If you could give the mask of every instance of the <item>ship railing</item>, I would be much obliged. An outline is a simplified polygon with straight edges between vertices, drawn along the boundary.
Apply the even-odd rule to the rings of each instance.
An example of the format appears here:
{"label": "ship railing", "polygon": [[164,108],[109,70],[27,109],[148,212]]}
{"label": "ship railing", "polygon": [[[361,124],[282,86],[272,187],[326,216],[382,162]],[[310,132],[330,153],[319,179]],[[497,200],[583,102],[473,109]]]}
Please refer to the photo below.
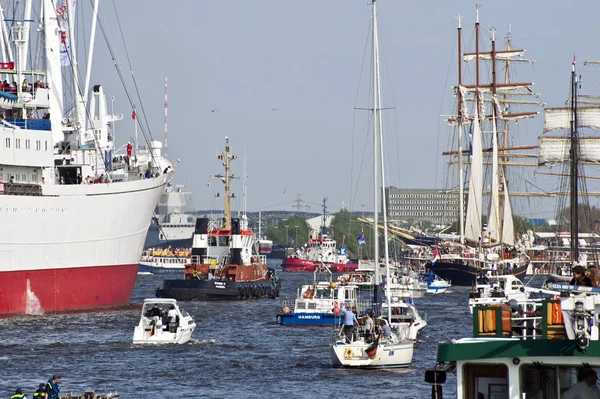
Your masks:
{"label": "ship railing", "polygon": [[42,196],[42,189],[41,185],[37,184],[21,183],[10,183],[12,182],[2,183],[0,181],[0,194],[9,195],[32,196]]}
{"label": "ship railing", "polygon": [[499,338],[538,339],[566,339],[566,333],[560,306],[560,299],[529,299],[512,303],[512,305],[500,304],[476,305],[473,310],[473,337]]}

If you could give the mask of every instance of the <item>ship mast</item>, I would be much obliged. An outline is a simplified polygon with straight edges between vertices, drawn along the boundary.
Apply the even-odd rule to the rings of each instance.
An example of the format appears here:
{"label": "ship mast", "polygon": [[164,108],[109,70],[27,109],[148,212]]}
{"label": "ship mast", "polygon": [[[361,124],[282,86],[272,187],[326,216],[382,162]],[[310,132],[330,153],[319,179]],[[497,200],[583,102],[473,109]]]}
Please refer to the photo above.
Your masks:
{"label": "ship mast", "polygon": [[235,177],[230,174],[230,162],[236,159],[236,157],[230,153],[230,147],[228,137],[226,137],[225,153],[217,156],[218,159],[223,161],[223,165],[225,168],[225,175],[218,174],[213,177],[220,179],[224,183],[225,187],[224,210],[223,226],[221,227],[224,229],[231,229],[231,208],[230,199],[236,197],[230,193],[230,181]]}
{"label": "ship mast", "polygon": [[577,158],[578,154],[577,98],[577,77],[575,71],[575,60],[572,64],[571,85],[571,107],[570,136],[571,140],[570,147],[570,239],[570,246],[571,262],[572,266],[579,259],[578,230],[579,217],[578,206],[578,162]]}
{"label": "ship mast", "polygon": [[463,156],[462,139],[464,116],[462,110],[464,101],[461,90],[462,80],[462,38],[461,17],[459,14],[458,19],[458,27],[457,31],[458,39],[458,88],[457,92],[458,98],[458,108],[457,112],[458,118],[458,147],[459,179],[459,226],[460,230],[459,232],[461,244],[464,244],[464,187],[463,164]]}

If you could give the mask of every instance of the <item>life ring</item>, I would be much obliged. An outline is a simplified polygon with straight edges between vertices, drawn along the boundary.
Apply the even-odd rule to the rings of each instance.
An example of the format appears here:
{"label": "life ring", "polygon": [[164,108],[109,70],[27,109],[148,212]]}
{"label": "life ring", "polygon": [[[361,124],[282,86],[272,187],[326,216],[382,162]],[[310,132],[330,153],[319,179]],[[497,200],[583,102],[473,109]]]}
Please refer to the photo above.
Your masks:
{"label": "life ring", "polygon": [[334,301],[334,313],[335,315],[339,315],[340,311],[340,307],[339,306],[338,301]]}
{"label": "life ring", "polygon": [[198,271],[196,270],[194,270],[192,274],[192,278],[197,279],[198,277]]}
{"label": "life ring", "polygon": [[344,359],[347,360],[352,360],[353,358],[353,352],[351,348],[346,348],[344,352]]}

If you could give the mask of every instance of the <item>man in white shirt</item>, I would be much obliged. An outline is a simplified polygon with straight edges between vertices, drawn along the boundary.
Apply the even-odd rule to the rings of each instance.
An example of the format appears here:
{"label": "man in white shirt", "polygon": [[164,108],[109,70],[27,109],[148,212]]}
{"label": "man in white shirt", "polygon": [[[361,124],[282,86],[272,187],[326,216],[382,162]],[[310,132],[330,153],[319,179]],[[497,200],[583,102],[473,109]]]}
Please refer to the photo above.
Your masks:
{"label": "man in white shirt", "polygon": [[590,369],[586,373],[585,379],[575,384],[562,395],[560,399],[600,399],[600,391],[596,385],[597,379],[597,375],[595,371]]}
{"label": "man in white shirt", "polygon": [[177,313],[174,307],[174,305],[170,305],[169,308],[167,315],[168,316],[169,330],[171,332],[175,332],[177,327]]}

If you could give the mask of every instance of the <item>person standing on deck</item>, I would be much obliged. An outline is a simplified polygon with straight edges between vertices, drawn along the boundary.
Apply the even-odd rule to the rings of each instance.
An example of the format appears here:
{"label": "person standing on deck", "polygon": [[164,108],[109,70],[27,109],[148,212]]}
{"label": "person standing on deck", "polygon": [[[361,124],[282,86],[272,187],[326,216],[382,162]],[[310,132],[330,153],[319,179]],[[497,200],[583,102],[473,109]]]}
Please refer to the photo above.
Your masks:
{"label": "person standing on deck", "polygon": [[46,387],[47,399],[59,399],[60,386],[58,384],[61,377],[60,375],[53,375],[51,379],[49,379],[46,385]]}
{"label": "person standing on deck", "polygon": [[358,323],[356,316],[351,310],[347,310],[343,305],[340,310],[344,317],[344,322],[343,332],[348,342],[352,342],[354,333],[354,326],[359,324]]}

